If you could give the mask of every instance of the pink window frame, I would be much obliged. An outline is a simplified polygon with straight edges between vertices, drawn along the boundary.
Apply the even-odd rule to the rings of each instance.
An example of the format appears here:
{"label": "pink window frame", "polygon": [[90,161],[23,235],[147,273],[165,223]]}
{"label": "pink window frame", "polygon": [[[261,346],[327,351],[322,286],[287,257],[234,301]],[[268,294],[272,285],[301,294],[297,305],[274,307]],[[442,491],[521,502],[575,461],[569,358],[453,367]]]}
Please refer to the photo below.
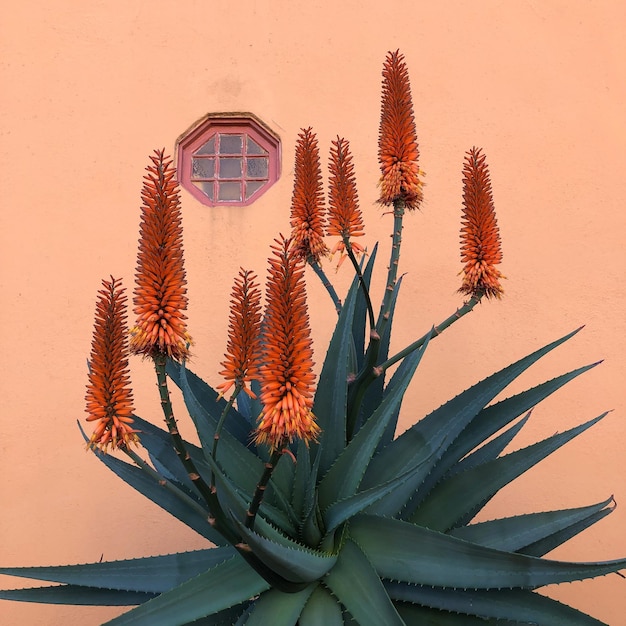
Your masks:
{"label": "pink window frame", "polygon": [[[259,118],[250,113],[231,115],[233,114],[210,114],[206,116],[177,139],[177,172],[178,180],[182,187],[190,193],[203,204],[214,207],[219,206],[248,206],[264,194],[280,178],[281,149],[280,140]],[[243,194],[241,201],[212,200],[192,183],[192,161],[194,153],[218,133],[225,134],[240,134],[249,136],[268,153],[268,175],[267,182],[253,193],[247,200]],[[245,168],[242,167],[242,179],[245,179]]]}

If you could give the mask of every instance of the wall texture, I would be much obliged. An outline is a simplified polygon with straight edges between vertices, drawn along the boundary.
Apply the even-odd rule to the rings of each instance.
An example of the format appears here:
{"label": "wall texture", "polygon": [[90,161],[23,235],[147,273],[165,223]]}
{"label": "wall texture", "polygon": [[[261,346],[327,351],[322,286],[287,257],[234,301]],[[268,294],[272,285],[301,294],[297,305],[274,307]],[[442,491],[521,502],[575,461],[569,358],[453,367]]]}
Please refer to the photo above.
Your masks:
{"label": "wall texture", "polygon": [[[522,381],[526,386],[604,357],[605,362],[535,410],[526,434],[516,445],[566,429],[608,409],[615,409],[600,425],[541,464],[487,507],[489,516],[588,504],[613,495],[626,503],[624,382],[626,375],[624,158],[626,86],[624,79],[626,5],[618,0],[444,2],[347,0],[213,2],[27,0],[5,8],[0,27],[0,169],[3,181],[0,232],[0,325],[2,405],[0,439],[0,562],[4,565],[70,563],[146,555],[202,547],[202,540],[134,493],[85,452],[75,421],[84,417],[84,388],[95,297],[101,278],[114,274],[132,288],[138,228],[139,190],[149,152],[162,146],[172,154],[177,136],[210,111],[252,111],[273,128],[283,140],[283,174],[279,183],[249,208],[207,208],[184,193],[183,206],[190,299],[189,323],[196,342],[193,368],[214,384],[224,347],[230,281],[241,264],[264,274],[269,242],[281,231],[287,233],[294,142],[300,127],[314,126],[324,154],[338,133],[352,142],[370,248],[376,240],[387,246],[390,221],[375,204],[380,72],[386,52],[400,47],[409,63],[426,185],[423,211],[408,218],[401,270],[406,273],[395,341],[400,347],[459,306],[458,235],[463,154],[473,145],[484,147],[490,167],[503,244],[506,297],[500,302],[484,304],[432,344],[406,402],[403,427],[491,372],[582,324],[585,330],[530,371]],[[614,625],[624,623],[624,580],[614,575],[595,582],[569,585],[548,592]],[[626,508],[622,508],[553,556],[574,561],[626,557]],[[10,625],[98,624],[120,611],[1,603],[0,623]],[[334,313],[313,279],[310,283],[317,362],[322,361]],[[132,370],[138,414],[159,421],[150,366],[135,360]],[[336,277],[345,286],[348,265]],[[2,578],[2,586],[20,582]]]}

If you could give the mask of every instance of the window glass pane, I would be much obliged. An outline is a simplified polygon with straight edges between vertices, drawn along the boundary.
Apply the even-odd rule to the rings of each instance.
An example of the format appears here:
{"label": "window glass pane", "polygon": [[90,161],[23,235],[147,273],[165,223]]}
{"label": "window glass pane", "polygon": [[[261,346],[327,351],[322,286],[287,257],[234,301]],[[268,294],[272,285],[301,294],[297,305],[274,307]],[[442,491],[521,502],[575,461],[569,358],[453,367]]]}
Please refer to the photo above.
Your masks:
{"label": "window glass pane", "polygon": [[220,154],[242,154],[242,135],[230,135],[220,134],[220,146],[219,150]]}
{"label": "window glass pane", "polygon": [[250,198],[255,192],[265,185],[265,182],[259,181],[248,181],[246,184],[246,200]]}
{"label": "window glass pane", "polygon": [[194,153],[197,155],[215,155],[215,135],[209,141],[202,146]]}
{"label": "window glass pane", "polygon": [[223,201],[241,201],[241,184],[238,182],[220,182],[218,185],[219,189],[218,194],[218,200]]}
{"label": "window glass pane", "polygon": [[219,158],[219,177],[223,179],[226,178],[241,178],[242,174],[242,158]]}
{"label": "window glass pane", "polygon": [[214,200],[214,182],[194,182],[193,184],[205,194],[210,200]]}
{"label": "window glass pane", "polygon": [[203,178],[213,178],[215,175],[215,163],[213,158],[193,158],[192,163],[192,178],[196,179]]}
{"label": "window glass pane", "polygon": [[254,178],[261,178],[268,179],[268,159],[262,157],[260,158],[247,158],[247,177]]}
{"label": "window glass pane", "polygon": [[267,151],[265,150],[257,143],[251,138],[247,135],[247,150],[248,154],[253,154],[260,155],[267,154]]}

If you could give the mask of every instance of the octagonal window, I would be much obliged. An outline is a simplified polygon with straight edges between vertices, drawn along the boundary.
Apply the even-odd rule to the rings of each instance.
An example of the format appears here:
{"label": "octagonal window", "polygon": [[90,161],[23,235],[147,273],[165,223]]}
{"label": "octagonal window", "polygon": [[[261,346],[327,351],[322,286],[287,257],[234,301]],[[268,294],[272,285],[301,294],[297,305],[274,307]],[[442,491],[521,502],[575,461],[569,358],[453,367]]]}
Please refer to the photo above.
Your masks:
{"label": "octagonal window", "polygon": [[180,184],[202,203],[211,206],[225,205],[234,206],[247,206],[258,198],[277,181],[280,175],[280,140],[262,121],[250,114],[240,115],[214,114],[206,117],[179,138],[177,142],[178,166],[178,176]]}

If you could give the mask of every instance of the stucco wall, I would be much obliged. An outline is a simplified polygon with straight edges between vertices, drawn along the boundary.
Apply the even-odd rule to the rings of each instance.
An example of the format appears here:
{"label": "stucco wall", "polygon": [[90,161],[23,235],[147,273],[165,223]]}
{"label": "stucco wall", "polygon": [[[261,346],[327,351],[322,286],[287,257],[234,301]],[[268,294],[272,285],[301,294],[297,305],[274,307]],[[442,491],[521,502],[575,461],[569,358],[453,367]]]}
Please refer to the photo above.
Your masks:
{"label": "stucco wall", "polygon": [[[84,389],[95,296],[102,277],[121,277],[132,287],[138,228],[139,191],[148,153],[163,146],[171,153],[178,135],[209,111],[253,111],[283,138],[283,174],[279,183],[249,208],[207,208],[185,193],[183,208],[190,299],[189,325],[196,342],[193,368],[213,383],[224,350],[230,282],[241,264],[264,275],[268,244],[279,231],[287,233],[294,143],[299,128],[313,125],[325,154],[338,133],[352,142],[369,246],[388,243],[390,220],[375,206],[380,72],[386,51],[401,48],[410,67],[423,169],[427,172],[424,207],[407,220],[401,271],[407,272],[395,331],[398,348],[458,307],[458,234],[463,153],[475,144],[487,152],[503,243],[506,298],[483,305],[432,344],[405,404],[404,426],[503,365],[585,323],[584,331],[522,378],[526,386],[604,357],[605,362],[536,409],[520,444],[570,427],[609,409],[615,409],[600,425],[546,461],[489,505],[489,516],[588,504],[614,494],[620,506],[614,514],[555,554],[559,559],[588,560],[626,556],[625,408],[623,385],[626,377],[624,156],[626,85],[624,78],[626,4],[618,1],[499,1],[426,3],[421,1],[253,1],[242,3],[48,0],[9,3],[0,22],[1,298],[0,562],[4,565],[69,563],[147,555],[201,547],[203,541],[122,484],[85,451],[75,421],[84,417]],[[565,586],[549,593],[614,625],[625,624],[624,580],[614,575],[598,581]],[[0,603],[0,623],[10,625],[97,624],[120,611]],[[322,359],[335,312],[311,276],[312,313],[318,364]],[[137,413],[160,420],[149,364],[132,362]],[[344,285],[348,276],[347,263],[336,278]]]}

